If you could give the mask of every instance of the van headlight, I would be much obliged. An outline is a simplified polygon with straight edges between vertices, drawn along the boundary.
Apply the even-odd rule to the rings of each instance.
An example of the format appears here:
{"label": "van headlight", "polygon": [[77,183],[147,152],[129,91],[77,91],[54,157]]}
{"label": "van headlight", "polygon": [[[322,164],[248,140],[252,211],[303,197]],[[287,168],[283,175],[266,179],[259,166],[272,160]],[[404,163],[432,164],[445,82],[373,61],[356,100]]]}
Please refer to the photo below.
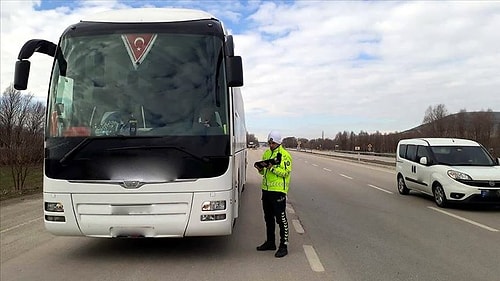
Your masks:
{"label": "van headlight", "polygon": [[472,180],[472,178],[468,175],[464,173],[458,171],[452,170],[448,170],[447,173],[449,177],[453,179],[458,181],[463,180]]}
{"label": "van headlight", "polygon": [[224,200],[220,200],[216,201],[207,201],[203,202],[202,207],[202,211],[210,211],[225,210],[226,208],[226,201]]}

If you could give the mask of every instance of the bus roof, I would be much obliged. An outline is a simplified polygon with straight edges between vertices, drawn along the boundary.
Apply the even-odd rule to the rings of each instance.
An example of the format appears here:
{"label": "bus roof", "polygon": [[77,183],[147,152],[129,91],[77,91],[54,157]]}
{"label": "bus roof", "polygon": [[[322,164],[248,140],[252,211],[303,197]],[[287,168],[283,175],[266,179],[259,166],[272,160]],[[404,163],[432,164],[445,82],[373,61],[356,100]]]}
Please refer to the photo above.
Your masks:
{"label": "bus roof", "polygon": [[214,16],[206,12],[200,10],[188,9],[160,8],[137,8],[133,9],[111,10],[84,17],[81,21],[84,22],[96,22],[119,23],[133,23],[142,22],[146,23],[161,22],[174,22],[198,20],[209,19],[215,19]]}

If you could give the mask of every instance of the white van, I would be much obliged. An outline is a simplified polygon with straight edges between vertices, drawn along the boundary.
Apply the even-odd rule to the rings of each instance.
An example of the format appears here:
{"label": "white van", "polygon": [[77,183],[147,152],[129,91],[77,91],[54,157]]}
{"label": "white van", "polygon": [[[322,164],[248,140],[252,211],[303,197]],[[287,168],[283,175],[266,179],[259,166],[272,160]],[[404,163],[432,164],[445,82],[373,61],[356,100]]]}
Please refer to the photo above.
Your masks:
{"label": "white van", "polygon": [[476,142],[471,140],[448,138],[417,138],[400,140],[398,144],[396,158],[396,165],[398,189],[399,193],[405,195],[411,190],[419,191],[433,196],[436,204],[441,207],[445,207],[452,203],[487,203],[500,205],[500,159],[494,159],[483,146]]}

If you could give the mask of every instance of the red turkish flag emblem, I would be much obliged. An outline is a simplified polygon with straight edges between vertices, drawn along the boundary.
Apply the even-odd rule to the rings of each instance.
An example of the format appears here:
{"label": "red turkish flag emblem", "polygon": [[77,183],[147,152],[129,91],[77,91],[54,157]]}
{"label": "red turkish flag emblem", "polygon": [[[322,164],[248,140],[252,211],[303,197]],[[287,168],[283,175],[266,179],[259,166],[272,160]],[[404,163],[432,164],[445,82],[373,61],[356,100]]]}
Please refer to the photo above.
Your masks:
{"label": "red turkish flag emblem", "polygon": [[136,68],[141,64],[151,49],[157,36],[156,34],[127,34],[122,36],[122,38],[126,47],[132,62]]}

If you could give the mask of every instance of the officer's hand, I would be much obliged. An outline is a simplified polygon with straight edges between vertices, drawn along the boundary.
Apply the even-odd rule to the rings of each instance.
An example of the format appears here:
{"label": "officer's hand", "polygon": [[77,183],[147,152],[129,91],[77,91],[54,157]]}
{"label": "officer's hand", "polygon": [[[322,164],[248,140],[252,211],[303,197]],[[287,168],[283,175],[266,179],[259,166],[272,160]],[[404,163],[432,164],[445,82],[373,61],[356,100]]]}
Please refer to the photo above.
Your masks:
{"label": "officer's hand", "polygon": [[254,166],[260,173],[263,169],[263,168],[257,165],[254,165]]}

